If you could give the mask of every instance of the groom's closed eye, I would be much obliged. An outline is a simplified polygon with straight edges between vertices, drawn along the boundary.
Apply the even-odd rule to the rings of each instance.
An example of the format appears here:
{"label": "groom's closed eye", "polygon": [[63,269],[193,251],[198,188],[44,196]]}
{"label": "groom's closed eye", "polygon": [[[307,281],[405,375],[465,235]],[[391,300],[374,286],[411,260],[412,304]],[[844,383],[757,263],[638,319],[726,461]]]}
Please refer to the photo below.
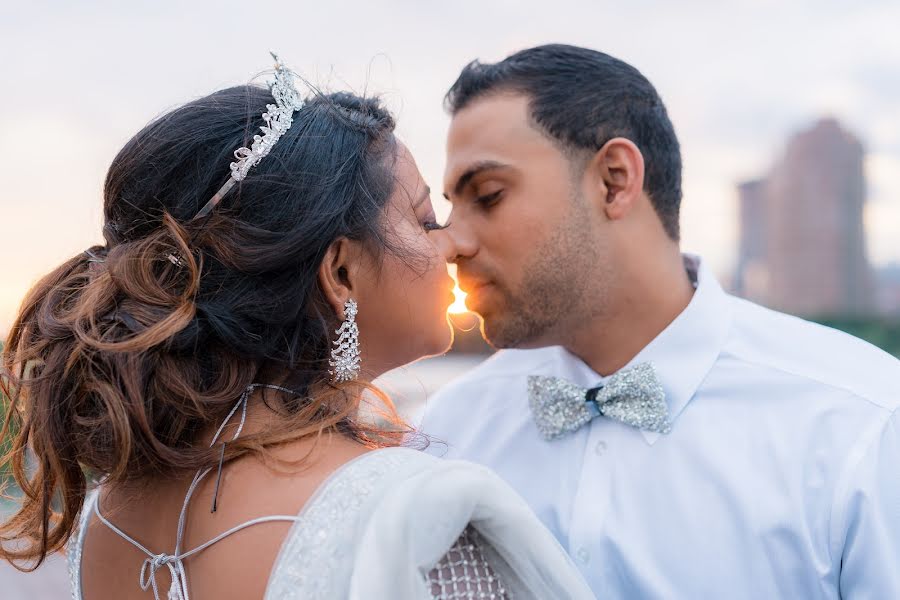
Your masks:
{"label": "groom's closed eye", "polygon": [[487,194],[475,196],[475,202],[482,208],[489,208],[497,203],[501,198],[505,190],[501,189]]}
{"label": "groom's closed eye", "polygon": [[465,170],[457,179],[449,193],[445,192],[444,197],[451,202],[463,195],[467,188],[470,188],[476,177],[504,171],[509,169],[511,165],[492,160],[486,160],[477,162]]}

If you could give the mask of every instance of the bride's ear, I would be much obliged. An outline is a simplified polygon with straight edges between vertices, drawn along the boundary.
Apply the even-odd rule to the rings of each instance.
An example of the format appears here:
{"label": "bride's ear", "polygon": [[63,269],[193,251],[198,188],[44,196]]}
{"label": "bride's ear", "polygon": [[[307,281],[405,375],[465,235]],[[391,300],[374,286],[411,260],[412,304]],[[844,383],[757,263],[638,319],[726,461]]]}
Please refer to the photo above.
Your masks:
{"label": "bride's ear", "polygon": [[325,299],[340,321],[344,319],[344,305],[354,294],[354,284],[359,284],[357,280],[359,268],[359,249],[356,243],[346,238],[341,237],[331,243],[328,248],[318,270],[318,280]]}

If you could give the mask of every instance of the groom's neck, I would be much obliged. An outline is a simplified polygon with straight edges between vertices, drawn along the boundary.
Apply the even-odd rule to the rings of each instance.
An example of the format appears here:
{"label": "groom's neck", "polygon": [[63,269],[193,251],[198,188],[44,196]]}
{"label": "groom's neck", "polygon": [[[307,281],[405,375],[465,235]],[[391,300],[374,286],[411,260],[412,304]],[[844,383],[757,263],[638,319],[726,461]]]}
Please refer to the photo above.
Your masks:
{"label": "groom's neck", "polygon": [[626,365],[684,311],[693,296],[694,288],[685,268],[678,246],[673,242],[668,247],[641,252],[630,252],[631,262],[619,266],[617,281],[613,288],[607,291],[608,303],[598,314],[573,328],[564,345],[567,350],[580,358],[595,371],[604,376],[614,373]]}

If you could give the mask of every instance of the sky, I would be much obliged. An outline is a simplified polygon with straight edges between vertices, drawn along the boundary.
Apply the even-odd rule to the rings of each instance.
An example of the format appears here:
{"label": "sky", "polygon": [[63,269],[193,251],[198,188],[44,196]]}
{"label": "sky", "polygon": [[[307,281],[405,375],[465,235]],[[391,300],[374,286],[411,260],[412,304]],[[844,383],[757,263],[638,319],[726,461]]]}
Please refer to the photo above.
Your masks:
{"label": "sky", "polygon": [[[865,219],[870,259],[878,266],[900,261],[900,35],[900,3],[895,1],[765,0],[588,2],[513,0],[396,0],[324,2],[200,0],[194,1],[60,2],[0,0],[0,149],[0,218],[3,260],[0,269],[0,335],[6,331],[26,290],[45,272],[100,240],[102,183],[113,156],[129,138],[154,117],[182,103],[226,86],[244,83],[271,66],[268,50],[275,49],[289,66],[322,87],[380,94],[399,119],[398,133],[416,157],[424,177],[435,191],[441,188],[448,117],[442,109],[442,97],[462,67],[472,59],[494,61],[524,47],[551,42],[571,43],[604,51],[635,65],[653,82],[667,106],[682,144],[684,164],[683,249],[701,254],[724,279],[734,264],[737,240],[735,183],[765,174],[783,150],[787,137],[825,116],[835,116],[864,142],[869,190]],[[445,215],[449,209],[435,192],[436,211]]]}

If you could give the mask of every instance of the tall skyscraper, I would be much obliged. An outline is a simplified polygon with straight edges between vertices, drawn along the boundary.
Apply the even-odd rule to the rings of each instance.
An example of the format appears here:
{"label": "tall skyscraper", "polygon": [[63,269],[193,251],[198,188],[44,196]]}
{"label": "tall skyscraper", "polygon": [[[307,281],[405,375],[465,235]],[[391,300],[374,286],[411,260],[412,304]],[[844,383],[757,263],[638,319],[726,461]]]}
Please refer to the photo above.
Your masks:
{"label": "tall skyscraper", "polygon": [[767,245],[765,179],[758,179],[742,183],[738,185],[739,199],[740,247],[738,253],[738,262],[735,272],[734,291],[739,295],[758,302],[765,302],[768,288]]}
{"label": "tall skyscraper", "polygon": [[784,154],[765,179],[739,185],[741,228],[741,238],[735,285],[736,291],[756,301],[790,313],[811,316],[868,314],[875,309],[873,273],[866,256],[863,217],[865,186],[862,145],[834,119],[824,119],[790,139]]}

